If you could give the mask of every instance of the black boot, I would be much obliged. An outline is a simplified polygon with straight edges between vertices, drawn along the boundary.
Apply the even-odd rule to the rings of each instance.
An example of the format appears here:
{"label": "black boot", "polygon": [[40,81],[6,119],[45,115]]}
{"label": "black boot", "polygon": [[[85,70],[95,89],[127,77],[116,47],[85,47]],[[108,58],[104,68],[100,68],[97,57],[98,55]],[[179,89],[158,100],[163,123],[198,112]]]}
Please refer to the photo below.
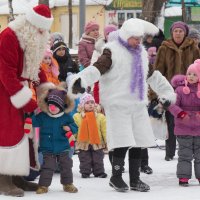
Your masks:
{"label": "black boot", "polygon": [[[109,151],[108,156],[109,154],[109,160],[112,167],[112,161],[113,163],[112,159],[113,161],[113,151]],[[123,162],[122,174],[123,173],[125,172],[125,167],[124,169],[125,162]]]}
{"label": "black boot", "polygon": [[109,185],[112,187],[116,190],[120,192],[124,192],[128,190],[129,188],[127,184],[123,181],[122,177],[122,173],[124,162],[124,158],[120,158],[113,156],[112,165],[112,177],[110,179]]}
{"label": "black boot", "polygon": [[129,162],[129,167],[130,183],[130,189],[133,190],[134,190],[142,192],[146,192],[150,190],[150,187],[145,183],[140,180],[140,171],[141,159],[130,159]]}

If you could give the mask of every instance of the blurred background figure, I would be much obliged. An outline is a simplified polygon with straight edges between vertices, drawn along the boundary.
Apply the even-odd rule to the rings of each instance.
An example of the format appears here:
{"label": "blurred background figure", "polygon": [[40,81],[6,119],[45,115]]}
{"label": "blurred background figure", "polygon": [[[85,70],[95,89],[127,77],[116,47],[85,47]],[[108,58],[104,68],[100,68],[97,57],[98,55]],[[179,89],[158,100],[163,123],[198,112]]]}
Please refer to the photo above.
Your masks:
{"label": "blurred background figure", "polygon": [[200,32],[196,29],[190,29],[189,31],[188,38],[189,38],[193,39],[198,48],[199,48],[200,38]]}

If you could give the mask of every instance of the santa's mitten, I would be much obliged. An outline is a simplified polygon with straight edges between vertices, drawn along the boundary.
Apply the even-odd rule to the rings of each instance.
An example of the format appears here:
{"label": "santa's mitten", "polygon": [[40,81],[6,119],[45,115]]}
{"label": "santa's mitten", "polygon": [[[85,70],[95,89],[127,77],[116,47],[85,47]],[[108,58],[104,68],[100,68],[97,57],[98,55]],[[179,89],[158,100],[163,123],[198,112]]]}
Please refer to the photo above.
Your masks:
{"label": "santa's mitten", "polygon": [[28,117],[25,119],[24,128],[24,133],[26,134],[30,134],[32,129],[32,119]]}
{"label": "santa's mitten", "polygon": [[69,132],[66,132],[65,136],[67,137],[70,145],[70,147],[74,147],[75,143],[75,138],[72,132],[71,131],[67,131]]}

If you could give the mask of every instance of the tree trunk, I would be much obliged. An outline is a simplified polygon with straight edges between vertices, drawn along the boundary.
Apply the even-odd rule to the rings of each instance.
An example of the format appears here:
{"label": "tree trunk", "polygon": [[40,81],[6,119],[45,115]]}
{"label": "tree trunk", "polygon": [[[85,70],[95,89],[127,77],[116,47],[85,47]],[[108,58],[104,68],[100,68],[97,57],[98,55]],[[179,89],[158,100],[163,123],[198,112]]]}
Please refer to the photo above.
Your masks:
{"label": "tree trunk", "polygon": [[181,0],[182,10],[182,21],[185,22],[186,22],[186,9],[185,5],[184,0]]}
{"label": "tree trunk", "polygon": [[72,28],[72,22],[73,24],[72,17],[72,0],[69,0],[68,3],[68,7],[69,21],[69,39],[68,44],[69,48],[72,48],[73,35]]}
{"label": "tree trunk", "polygon": [[9,22],[14,20],[14,17],[12,4],[12,0],[8,0],[9,12]]}
{"label": "tree trunk", "polygon": [[143,0],[142,15],[142,19],[143,19],[150,22],[154,24],[156,24],[157,20],[157,19],[160,15],[163,4],[167,1],[165,0]]}
{"label": "tree trunk", "polygon": [[44,4],[48,6],[49,6],[49,0],[39,0],[38,4]]}

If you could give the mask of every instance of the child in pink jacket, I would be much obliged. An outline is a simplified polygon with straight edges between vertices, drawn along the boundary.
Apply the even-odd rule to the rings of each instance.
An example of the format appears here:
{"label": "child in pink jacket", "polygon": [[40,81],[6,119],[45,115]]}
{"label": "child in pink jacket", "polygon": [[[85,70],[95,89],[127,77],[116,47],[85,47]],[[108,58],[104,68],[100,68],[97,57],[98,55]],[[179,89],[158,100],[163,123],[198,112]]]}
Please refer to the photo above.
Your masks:
{"label": "child in pink jacket", "polygon": [[200,125],[200,59],[197,59],[194,63],[190,65],[187,71],[186,76],[182,75],[176,75],[172,80],[172,86],[176,89],[177,99],[176,103],[169,107],[169,111],[174,115],[175,121],[175,127],[174,132],[177,137],[177,140],[179,144],[178,157],[177,172],[177,176],[179,179],[179,186],[189,186],[188,180],[192,178],[192,161],[194,158],[194,170],[196,179],[200,182]]}

